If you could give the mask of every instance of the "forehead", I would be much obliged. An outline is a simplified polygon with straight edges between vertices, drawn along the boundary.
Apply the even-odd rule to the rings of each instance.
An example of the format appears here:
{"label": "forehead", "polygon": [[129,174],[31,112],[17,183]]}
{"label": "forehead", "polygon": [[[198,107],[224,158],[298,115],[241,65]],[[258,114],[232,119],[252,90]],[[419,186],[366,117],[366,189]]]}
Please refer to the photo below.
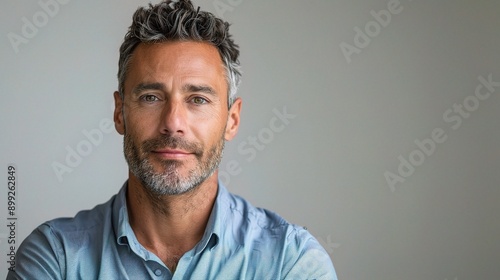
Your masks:
{"label": "forehead", "polygon": [[225,78],[225,69],[219,53],[216,47],[205,42],[183,41],[176,41],[172,42],[152,43],[140,43],[133,52],[129,67],[129,73],[131,78],[139,76],[172,75],[199,76],[216,79],[221,78]]}

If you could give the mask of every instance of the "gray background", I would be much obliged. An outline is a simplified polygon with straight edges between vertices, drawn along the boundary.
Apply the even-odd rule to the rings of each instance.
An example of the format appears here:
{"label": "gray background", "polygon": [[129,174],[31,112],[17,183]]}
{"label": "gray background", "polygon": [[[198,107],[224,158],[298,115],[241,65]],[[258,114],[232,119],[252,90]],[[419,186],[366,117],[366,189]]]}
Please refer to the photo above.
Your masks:
{"label": "gray background", "polygon": [[[291,222],[306,226],[320,241],[331,256],[340,279],[500,279],[500,174],[499,123],[500,86],[487,98],[474,104],[474,93],[481,77],[500,81],[500,1],[420,1],[402,0],[389,23],[377,30],[371,11],[387,10],[394,0],[360,1],[209,0],[195,2],[231,22],[233,35],[241,47],[244,76],[239,94],[243,99],[243,121],[238,137],[228,144],[221,170],[229,174],[224,179],[231,191],[248,199],[255,205],[275,210]],[[6,181],[8,164],[13,163],[18,167],[17,212],[17,243],[21,241],[39,224],[54,217],[69,216],[105,201],[119,189],[128,174],[122,151],[122,138],[114,131],[106,131],[86,157],[59,180],[53,169],[54,162],[64,164],[68,148],[75,149],[88,138],[81,131],[99,129],[99,123],[112,120],[112,94],[116,87],[118,49],[134,10],[146,1],[70,1],[59,8],[16,53],[8,37],[9,32],[22,35],[23,16],[33,23],[33,16],[43,10],[38,1],[4,1],[0,4],[1,26],[0,107],[2,190],[0,196],[0,277],[6,273],[7,229]],[[373,33],[369,43],[347,59],[340,47],[343,43],[355,46],[356,26],[364,30],[367,24]],[[384,175],[387,171],[399,176],[400,156],[408,161],[411,154],[417,162],[412,174],[391,188]],[[415,141],[429,138],[435,128],[443,130],[447,139],[427,155],[419,151]],[[296,116],[281,131],[270,134],[270,121],[283,109]],[[444,119],[445,112],[464,102],[472,109],[467,118],[447,112],[454,121]],[[252,158],[237,147],[250,148],[249,138],[260,136],[260,147]],[[215,9],[221,2],[229,9],[222,12]],[[458,117],[462,120],[460,127],[453,129]],[[238,166],[227,169],[227,162]]]}

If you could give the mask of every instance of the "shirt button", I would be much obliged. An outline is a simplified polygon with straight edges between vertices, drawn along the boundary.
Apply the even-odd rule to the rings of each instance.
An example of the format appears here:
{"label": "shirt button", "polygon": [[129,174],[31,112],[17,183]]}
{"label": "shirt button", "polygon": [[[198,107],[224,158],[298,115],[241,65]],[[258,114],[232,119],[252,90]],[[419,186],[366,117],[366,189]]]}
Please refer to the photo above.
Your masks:
{"label": "shirt button", "polygon": [[160,269],[156,269],[155,271],[155,275],[157,276],[161,276],[162,272]]}

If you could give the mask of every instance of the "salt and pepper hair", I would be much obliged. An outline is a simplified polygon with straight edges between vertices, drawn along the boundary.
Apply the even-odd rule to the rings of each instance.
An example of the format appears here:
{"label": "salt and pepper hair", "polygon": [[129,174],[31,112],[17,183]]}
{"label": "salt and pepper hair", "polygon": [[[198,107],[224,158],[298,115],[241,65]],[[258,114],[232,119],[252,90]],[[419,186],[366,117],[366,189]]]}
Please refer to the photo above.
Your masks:
{"label": "salt and pepper hair", "polygon": [[124,96],[124,85],[131,59],[135,48],[141,43],[157,43],[175,41],[192,41],[209,43],[217,48],[223,62],[226,73],[226,78],[228,85],[228,103],[229,107],[233,104],[241,78],[240,65],[238,58],[239,54],[239,47],[234,42],[229,33],[229,23],[226,22],[216,17],[211,13],[194,8],[193,3],[189,0],[165,0],[156,5],[149,4],[149,7],[139,7],[133,16],[133,21],[128,31],[120,48],[119,68],[118,72],[119,88],[118,90],[122,99]]}

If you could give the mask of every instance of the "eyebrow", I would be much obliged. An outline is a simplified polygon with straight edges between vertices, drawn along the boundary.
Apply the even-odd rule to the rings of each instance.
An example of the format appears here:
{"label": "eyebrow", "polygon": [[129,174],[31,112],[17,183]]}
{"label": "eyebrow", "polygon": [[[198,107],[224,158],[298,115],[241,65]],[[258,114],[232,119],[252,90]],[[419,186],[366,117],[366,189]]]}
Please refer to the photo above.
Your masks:
{"label": "eyebrow", "polygon": [[182,91],[185,92],[200,92],[212,95],[217,95],[215,90],[211,87],[206,85],[203,85],[187,84],[183,86]]}
{"label": "eyebrow", "polygon": [[140,84],[133,88],[132,93],[135,94],[135,95],[147,90],[165,90],[165,88],[164,84],[160,83],[140,83]]}
{"label": "eyebrow", "polygon": [[[182,91],[185,92],[201,92],[212,95],[217,95],[215,90],[211,87],[207,85],[206,85],[187,84],[182,87]],[[165,91],[165,87],[164,84],[160,83],[140,83],[140,84],[133,88],[132,93],[136,95],[144,91],[151,90],[160,90]]]}

